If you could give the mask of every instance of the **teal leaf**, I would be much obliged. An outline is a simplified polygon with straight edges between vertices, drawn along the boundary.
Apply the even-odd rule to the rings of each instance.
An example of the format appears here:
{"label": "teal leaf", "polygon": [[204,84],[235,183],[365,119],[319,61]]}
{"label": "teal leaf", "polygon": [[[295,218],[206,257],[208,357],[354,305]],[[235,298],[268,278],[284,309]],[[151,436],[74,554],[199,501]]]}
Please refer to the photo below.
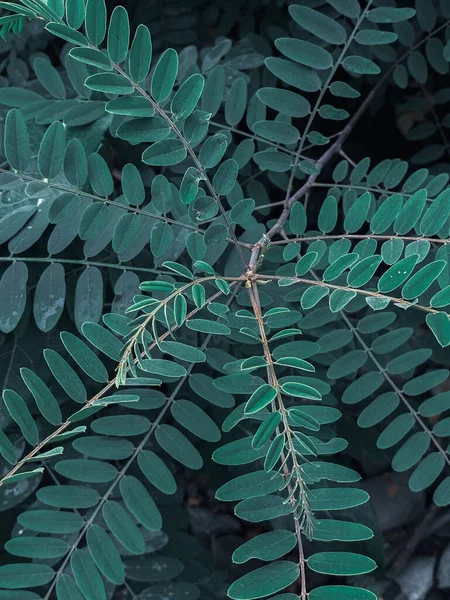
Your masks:
{"label": "teal leaf", "polygon": [[273,594],[291,585],[299,577],[299,568],[297,564],[289,561],[277,561],[259,568],[243,576],[233,583],[228,590],[229,597],[234,600],[252,600],[265,597]]}

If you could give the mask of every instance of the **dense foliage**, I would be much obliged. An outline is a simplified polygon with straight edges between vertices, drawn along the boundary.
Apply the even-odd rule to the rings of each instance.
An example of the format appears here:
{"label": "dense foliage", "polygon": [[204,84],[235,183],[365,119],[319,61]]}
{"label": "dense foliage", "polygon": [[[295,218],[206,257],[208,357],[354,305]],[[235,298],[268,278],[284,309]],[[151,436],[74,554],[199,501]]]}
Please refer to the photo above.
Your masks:
{"label": "dense foliage", "polygon": [[[372,539],[377,532],[357,470],[362,448],[391,461],[393,471],[407,472],[410,491],[426,492],[438,507],[450,505],[450,460],[446,448],[450,430],[450,392],[445,390],[450,339],[450,192],[445,107],[450,95],[445,83],[450,61],[450,1],[319,0],[221,3],[142,2],[130,16],[122,5],[109,12],[103,0],[24,0],[0,3],[3,69],[0,91],[2,124],[0,324],[4,371],[0,437],[1,468],[0,509],[18,508],[16,526],[10,520],[0,574],[0,600],[185,599],[228,596],[234,600],[251,600],[279,594],[277,600],[372,600],[362,577],[378,568]],[[213,489],[217,500],[232,503],[235,516],[261,531],[234,550],[232,562],[240,567],[231,578],[210,560],[207,536],[193,537],[186,502]],[[399,130],[411,141],[410,161],[392,158],[388,131],[384,134],[383,160],[375,162],[350,143],[356,126],[376,116],[395,95]]]}

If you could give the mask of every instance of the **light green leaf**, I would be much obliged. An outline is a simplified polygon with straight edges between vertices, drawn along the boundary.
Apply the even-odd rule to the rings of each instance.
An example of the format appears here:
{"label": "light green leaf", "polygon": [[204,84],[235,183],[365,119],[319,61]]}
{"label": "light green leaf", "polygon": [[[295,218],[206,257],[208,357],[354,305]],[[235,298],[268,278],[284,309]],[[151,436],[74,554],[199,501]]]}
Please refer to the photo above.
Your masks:
{"label": "light green leaf", "polygon": [[233,554],[232,559],[234,563],[241,564],[253,558],[266,561],[272,561],[278,559],[292,550],[297,542],[295,534],[289,531],[283,530],[279,530],[258,535],[241,545]]}
{"label": "light green leaf", "polygon": [[139,24],[137,28],[132,42],[128,59],[128,70],[131,77],[135,82],[141,82],[147,77],[150,67],[152,55],[152,44],[150,32],[147,26]]}
{"label": "light green leaf", "polygon": [[85,26],[87,38],[95,46],[101,45],[106,33],[106,8],[104,0],[87,0],[85,18]]}
{"label": "light green leaf", "polygon": [[171,103],[170,109],[173,115],[175,120],[185,119],[193,112],[202,94],[204,85],[204,79],[202,75],[195,73],[188,78],[181,86],[173,97]]}
{"label": "light green leaf", "polygon": [[342,25],[335,20],[328,17],[320,12],[305,6],[297,5],[293,5],[289,7],[289,12],[291,16],[299,26],[305,29],[322,40],[331,44],[341,45],[345,43],[347,38],[346,32]]}
{"label": "light green leaf", "polygon": [[108,31],[107,44],[108,54],[112,62],[117,64],[123,62],[128,52],[130,29],[127,10],[121,6],[116,6],[111,16]]}
{"label": "light green leaf", "polygon": [[299,568],[297,564],[289,561],[277,561],[257,569],[243,576],[233,583],[228,590],[229,597],[234,600],[252,600],[265,597],[273,594],[291,585],[299,577]]}
{"label": "light green leaf", "polygon": [[363,555],[349,552],[322,552],[314,554],[307,559],[307,563],[309,568],[316,572],[325,574],[341,576],[360,575],[371,572],[377,568],[375,561]]}
{"label": "light green leaf", "polygon": [[178,56],[175,50],[168,48],[161,56],[154,70],[151,82],[151,93],[156,102],[160,103],[166,100],[171,94],[176,78],[178,70]]}

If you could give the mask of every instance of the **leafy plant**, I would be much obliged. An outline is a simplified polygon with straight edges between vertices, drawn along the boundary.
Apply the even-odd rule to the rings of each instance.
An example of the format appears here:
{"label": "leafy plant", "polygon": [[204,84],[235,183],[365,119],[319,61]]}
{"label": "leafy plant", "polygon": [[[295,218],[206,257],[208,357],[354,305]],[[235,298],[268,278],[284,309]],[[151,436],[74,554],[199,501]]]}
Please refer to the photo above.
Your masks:
{"label": "leafy plant", "polygon": [[[357,417],[359,428],[377,427],[379,451],[393,448],[392,469],[410,472],[410,490],[431,489],[437,506],[450,505],[449,457],[442,440],[450,435],[449,417],[428,421],[450,409],[449,392],[433,393],[448,377],[448,370],[429,365],[444,362],[440,348],[450,345],[450,281],[449,260],[450,192],[447,173],[411,168],[406,161],[387,159],[371,167],[370,157],[353,162],[342,149],[358,121],[388,81],[407,89],[409,79],[423,85],[428,79],[428,63],[439,73],[448,72],[449,46],[441,38],[450,16],[447,2],[420,1],[415,8],[356,0],[290,3],[288,31],[274,35],[274,48],[258,35],[234,45],[225,37],[200,52],[162,47],[153,52],[150,30],[142,23],[132,32],[127,11],[120,5],[108,16],[104,0],[22,0],[20,4],[3,2],[2,34],[19,33],[25,20],[42,20],[48,33],[64,41],[59,70],[41,53],[32,62],[35,78],[23,85],[0,87],[0,103],[7,108],[0,187],[13,206],[0,218],[0,241],[10,252],[0,283],[0,331],[18,338],[28,322],[28,290],[33,287],[32,319],[45,335],[59,326],[66,305],[72,321],[55,346],[45,349],[38,368],[22,367],[13,387],[6,381],[0,451],[6,465],[0,482],[4,489],[36,491],[37,500],[17,516],[20,527],[4,547],[16,560],[0,568],[0,599],[107,600],[119,587],[127,598],[189,597],[221,592],[223,586],[188,573],[192,542],[172,515],[182,501],[173,472],[177,466],[200,471],[212,443],[215,464],[229,466],[233,476],[216,490],[217,500],[235,503],[234,514],[244,522],[277,524],[236,549],[232,561],[238,565],[257,557],[266,564],[240,576],[227,588],[230,599],[249,600],[271,596],[298,582],[299,596],[311,600],[376,598],[370,590],[331,582],[311,589],[309,572],[342,577],[366,574],[377,569],[366,544],[374,532],[351,513],[370,499],[356,472],[337,456],[347,448],[338,420],[354,414],[350,406],[369,400]],[[125,147],[126,163],[114,165],[114,149]],[[37,281],[29,286],[29,266],[42,265]],[[22,256],[31,248],[44,248],[47,256]],[[54,480],[40,485],[45,469]],[[292,600],[298,596],[283,592],[279,599]],[[79,268],[67,278],[67,264]],[[366,77],[373,89],[364,97]]]}

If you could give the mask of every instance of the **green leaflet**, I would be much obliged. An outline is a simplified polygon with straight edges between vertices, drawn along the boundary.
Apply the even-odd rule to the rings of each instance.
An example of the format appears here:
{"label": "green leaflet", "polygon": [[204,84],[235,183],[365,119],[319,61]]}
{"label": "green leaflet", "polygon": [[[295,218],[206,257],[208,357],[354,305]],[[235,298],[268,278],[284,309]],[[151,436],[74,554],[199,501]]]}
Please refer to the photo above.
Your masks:
{"label": "green leaflet", "polygon": [[120,98],[120,97],[110,101],[106,104],[105,109],[108,113],[137,117],[153,117],[155,113],[155,109],[152,105],[146,98],[138,96],[130,96],[132,97]]}
{"label": "green leaflet", "polygon": [[26,123],[22,113],[15,109],[7,113],[5,124],[4,139],[6,157],[10,165],[15,169],[19,171],[23,171],[27,168],[31,155],[29,139]]}
{"label": "green leaflet", "polygon": [[426,320],[427,324],[430,328],[440,345],[444,347],[450,344],[450,320],[447,313],[441,312],[436,312],[438,313],[427,314]]}
{"label": "green leaflet", "polygon": [[92,187],[97,194],[103,197],[106,197],[112,194],[114,186],[112,177],[108,166],[104,159],[98,154],[94,153],[89,156],[88,161],[88,176]]}
{"label": "green leaflet", "polygon": [[87,393],[82,381],[69,364],[56,352],[50,349],[46,349],[44,352],[44,357],[46,362],[54,377],[64,390],[75,402],[84,403],[87,399]]}
{"label": "green leaflet", "polygon": [[88,177],[87,162],[85,151],[81,142],[78,139],[74,138],[67,143],[64,159],[64,174],[67,180],[79,190],[85,183]]}
{"label": "green leaflet", "polygon": [[90,554],[87,550],[76,549],[70,556],[70,565],[76,582],[81,591],[86,598],[93,598],[101,600],[106,598],[106,594],[102,578]]}
{"label": "green leaflet", "polygon": [[89,508],[96,505],[100,501],[100,496],[96,490],[85,486],[68,485],[51,485],[37,490],[37,496],[40,501],[47,505],[59,508],[76,509],[82,509]]}
{"label": "green leaflet", "polygon": [[118,363],[121,357],[122,346],[122,342],[109,331],[96,323],[89,322],[85,322],[82,327],[82,332],[86,339],[93,345],[106,355]]}
{"label": "green leaflet", "polygon": [[274,468],[283,452],[285,445],[286,439],[284,433],[280,433],[275,437],[270,446],[265,458],[264,463],[264,468],[265,472],[270,472]]}
{"label": "green leaflet", "polygon": [[175,120],[187,118],[194,110],[201,96],[204,85],[204,79],[202,75],[198,74],[193,74],[185,81],[175,94],[172,99],[170,108]]}
{"label": "green leaflet", "polygon": [[20,588],[35,587],[46,584],[51,581],[55,573],[51,567],[45,565],[28,563],[18,563],[14,564],[0,566],[0,586],[7,589],[15,589]]}
{"label": "green leaflet", "polygon": [[335,488],[319,488],[314,490],[314,495],[311,495],[310,501],[311,509],[316,511],[323,510],[343,510],[361,505],[368,501],[369,497],[366,491],[360,489],[344,488]]}
{"label": "green leaflet", "polygon": [[384,233],[392,224],[396,218],[403,204],[403,197],[399,194],[394,194],[382,202],[372,218],[370,222],[370,228],[373,233],[378,234]]}
{"label": "green leaflet", "polygon": [[118,438],[102,436],[84,436],[77,439],[71,444],[75,449],[82,454],[93,458],[115,460],[121,460],[129,457],[133,453],[134,447],[132,443],[129,440]]}
{"label": "green leaflet", "polygon": [[155,432],[155,436],[158,443],[161,447],[165,451],[176,460],[187,467],[193,469],[199,469],[203,466],[203,461],[199,453],[189,440],[177,429],[172,426],[163,424],[158,426]]}
{"label": "green leaflet", "polygon": [[21,368],[21,376],[25,384],[33,396],[39,410],[47,421],[53,425],[59,425],[62,421],[62,415],[57,400],[49,389],[42,380],[34,372],[27,368]]}
{"label": "green leaflet", "polygon": [[139,24],[136,30],[131,46],[128,59],[128,70],[131,77],[134,81],[139,83],[145,79],[149,71],[152,57],[152,43],[149,29],[144,24]]}
{"label": "green leaflet", "polygon": [[162,102],[170,96],[174,85],[178,70],[178,56],[175,50],[168,48],[161,56],[155,68],[151,81],[151,93],[156,102]]}
{"label": "green leaflet", "polygon": [[402,297],[408,300],[411,300],[419,296],[425,292],[439,276],[447,265],[446,261],[441,260],[437,260],[423,267],[411,277],[402,289]]}
{"label": "green leaflet", "polygon": [[296,382],[289,382],[282,385],[281,388],[282,392],[287,395],[304,398],[311,400],[322,400],[322,395],[316,389],[308,385],[302,383]]}
{"label": "green leaflet", "polygon": [[314,554],[307,559],[308,566],[314,571],[331,575],[338,575],[342,576],[349,575],[361,575],[372,571],[378,567],[372,559],[362,555],[348,552],[323,552]]}
{"label": "green leaflet", "polygon": [[120,480],[120,491],[127,507],[137,520],[147,529],[151,531],[157,531],[161,529],[162,525],[162,517],[153,499],[147,491],[145,486],[136,478],[132,476],[126,476]]}
{"label": "green leaflet", "polygon": [[163,352],[182,360],[192,363],[205,362],[206,358],[205,354],[200,350],[194,347],[179,342],[171,341],[165,341],[161,343],[160,348]]}
{"label": "green leaflet", "polygon": [[131,94],[133,91],[133,87],[126,78],[121,75],[112,73],[97,73],[88,77],[85,82],[86,87],[94,91],[102,92],[106,94],[115,94],[122,95]]}
{"label": "green leaflet", "polygon": [[277,49],[290,59],[293,60],[313,69],[325,70],[330,68],[333,64],[333,59],[331,54],[326,50],[318,45],[302,40],[287,38],[279,38],[275,40],[275,45]]}
{"label": "green leaflet", "polygon": [[272,386],[268,384],[264,384],[256,390],[252,395],[245,405],[245,414],[251,414],[256,413],[269,404],[277,397],[277,390]]}
{"label": "green leaflet", "polygon": [[202,145],[199,154],[199,161],[205,169],[213,168],[219,163],[227,149],[228,142],[227,137],[223,134],[219,133],[213,136],[208,137]]}
{"label": "green leaflet", "polygon": [[247,83],[243,77],[239,77],[234,80],[225,103],[225,119],[228,124],[233,127],[237,125],[241,120],[245,112],[247,105]]}
{"label": "green leaflet", "polygon": [[213,460],[219,464],[231,465],[236,465],[247,464],[257,460],[265,456],[269,445],[267,444],[258,449],[254,449],[251,444],[252,440],[251,436],[228,443],[214,451],[213,456]]}
{"label": "green leaflet", "polygon": [[136,166],[131,163],[127,163],[122,170],[122,188],[125,198],[129,204],[138,206],[144,202],[145,198],[145,188],[140,173]]}
{"label": "green leaflet", "polygon": [[173,494],[176,490],[176,483],[170,471],[160,457],[151,451],[144,450],[138,454],[138,463],[142,472],[148,480],[152,484],[165,494]]}
{"label": "green leaflet", "polygon": [[289,13],[296,23],[320,39],[331,44],[341,45],[345,43],[347,36],[344,28],[336,21],[317,11],[305,6],[294,5],[289,8]]}
{"label": "green leaflet", "polygon": [[180,140],[174,139],[166,139],[155,143],[144,151],[142,155],[142,161],[147,164],[153,166],[170,166],[178,164],[186,158],[187,154],[186,148]]}
{"label": "green leaflet", "polygon": [[353,233],[359,230],[362,226],[366,219],[372,200],[371,194],[369,192],[365,192],[355,201],[347,213],[344,222],[344,228],[349,233]]}
{"label": "green leaflet", "polygon": [[232,332],[227,325],[213,321],[205,319],[190,319],[186,324],[189,329],[203,333],[209,334],[222,335],[227,335]]}
{"label": "green leaflet", "polygon": [[87,531],[86,538],[89,551],[98,569],[108,580],[117,585],[121,585],[125,578],[125,572],[123,563],[119,553],[116,547],[107,533],[100,525],[92,524]]}
{"label": "green leaflet", "polygon": [[143,536],[132,518],[122,505],[115,501],[109,500],[103,504],[102,512],[104,519],[111,532],[124,547],[132,554],[141,554],[144,552],[145,544]]}
{"label": "green leaflet", "polygon": [[86,35],[90,42],[95,46],[100,45],[104,38],[106,33],[106,8],[104,0],[87,0],[86,6],[85,23]]}
{"label": "green leaflet", "polygon": [[126,436],[137,436],[147,432],[150,429],[151,425],[150,421],[145,417],[138,415],[114,415],[98,418],[92,423],[91,427],[94,432],[104,435],[108,435],[121,437]]}
{"label": "green leaflet", "polygon": [[68,551],[70,547],[68,543],[61,539],[48,537],[44,538],[40,537],[31,537],[25,536],[21,538],[14,538],[10,540],[5,544],[5,548],[9,553],[19,557],[45,559],[59,558],[65,555]]}
{"label": "green leaflet", "polygon": [[265,445],[268,440],[270,439],[277,427],[281,420],[281,415],[277,412],[273,412],[266,417],[259,427],[254,436],[252,442],[252,448],[258,449]]}
{"label": "green leaflet", "polygon": [[374,255],[365,258],[352,266],[347,277],[347,284],[354,288],[360,288],[370,281],[382,261],[382,257],[378,255]]}
{"label": "green leaflet", "polygon": [[376,600],[377,597],[370,591],[358,587],[339,585],[330,585],[317,588],[308,593],[311,600]]}
{"label": "green leaflet", "polygon": [[225,195],[231,192],[235,184],[238,173],[238,165],[234,159],[228,159],[222,163],[213,178],[213,186],[218,195]]}
{"label": "green leaflet", "polygon": [[69,332],[61,332],[61,339],[66,349],[82,370],[90,377],[96,381],[102,383],[108,381],[108,373],[103,364],[87,345],[81,340]]}
{"label": "green leaflet", "polygon": [[83,595],[74,580],[72,576],[66,574],[62,574],[57,580],[55,588],[59,599],[64,600],[83,600]]}
{"label": "green leaflet", "polygon": [[445,463],[444,457],[439,452],[433,452],[426,456],[416,467],[411,475],[408,483],[410,490],[418,492],[424,490],[434,483],[444,469]]}
{"label": "green leaflet", "polygon": [[63,100],[66,96],[65,86],[57,70],[51,65],[50,61],[42,57],[37,57],[33,62],[33,68],[39,81],[42,85],[54,98]]}
{"label": "green leaflet", "polygon": [[425,190],[419,190],[412,195],[405,203],[396,216],[393,227],[395,232],[399,235],[404,235],[410,231],[415,226],[421,215],[426,203],[427,197],[427,191]]}
{"label": "green leaflet", "polygon": [[273,594],[285,588],[295,581],[299,574],[299,568],[295,563],[288,561],[278,561],[257,569],[235,581],[228,590],[228,596],[234,600],[250,600],[265,597]]}
{"label": "green leaflet", "polygon": [[68,459],[56,463],[55,468],[56,472],[69,479],[86,483],[106,483],[113,480],[117,475],[117,469],[112,465],[105,462],[94,460],[87,461],[80,459]]}
{"label": "green leaflet", "polygon": [[192,433],[198,437],[210,442],[217,442],[221,436],[220,431],[212,419],[199,407],[195,404],[187,400],[177,400],[171,407],[171,412],[176,421],[186,428]]}
{"label": "green leaflet", "polygon": [[297,542],[296,537],[291,531],[279,530],[258,535],[241,545],[233,554],[232,560],[235,563],[241,564],[253,558],[257,558],[261,560],[269,561],[276,560],[292,550]]}
{"label": "green leaflet", "polygon": [[[39,438],[38,433],[38,429],[24,400],[14,390],[5,389],[3,392],[3,400],[8,411],[13,420],[16,422],[25,438],[30,445],[35,446],[38,442]],[[14,452],[12,456],[16,456]]]}
{"label": "green leaflet", "polygon": [[[260,101],[267,106],[289,117],[304,117],[310,113],[311,107],[309,101],[304,98],[300,95],[290,91],[274,88],[267,87],[265,88],[260,88],[257,92],[257,96]],[[278,43],[280,40],[276,40]]]}
{"label": "green leaflet", "polygon": [[373,531],[366,526],[356,523],[348,521],[343,521],[332,519],[325,519],[316,521],[313,533],[313,539],[321,541],[346,541],[346,542],[367,540],[373,537]]}
{"label": "green leaflet", "polygon": [[0,453],[7,462],[13,465],[15,465],[17,461],[16,450],[11,442],[4,432],[0,429]]}
{"label": "green leaflet", "polygon": [[287,145],[293,144],[297,142],[299,138],[299,133],[296,128],[289,124],[269,121],[258,121],[254,124],[253,128],[256,134],[264,138],[277,143]]}
{"label": "green leaflet", "polygon": [[80,530],[83,525],[83,521],[82,517],[75,513],[69,512],[50,510],[38,510],[29,510],[18,515],[18,522],[24,527],[33,531],[41,533],[58,534],[74,533]]}
{"label": "green leaflet", "polygon": [[289,504],[285,502],[283,496],[271,495],[266,495],[268,496],[257,497],[246,499],[237,504],[235,511],[236,516],[250,522],[256,523],[268,520],[281,516],[287,515],[292,512],[292,508]]}
{"label": "green leaflet", "polygon": [[128,51],[130,29],[128,15],[127,11],[121,6],[116,6],[111,15],[109,24],[107,40],[107,47],[109,57],[113,63],[122,63],[126,56]]}
{"label": "green leaflet", "polygon": [[425,432],[416,432],[397,450],[392,461],[392,466],[395,471],[402,472],[407,470],[414,466],[422,458],[429,447],[430,443],[430,438]]}
{"label": "green leaflet", "polygon": [[320,230],[324,233],[329,233],[335,228],[338,216],[337,201],[334,196],[329,195],[326,198],[320,210],[318,218],[318,226]]}
{"label": "green leaflet", "polygon": [[76,45],[83,46],[88,46],[89,44],[88,39],[80,32],[73,28],[57,22],[51,22],[46,24],[45,29],[57,36],[67,41]]}
{"label": "green leaflet", "polygon": [[398,287],[408,279],[418,261],[419,256],[414,254],[399,261],[387,270],[380,278],[378,282],[378,290],[382,293],[389,293]]}
{"label": "green leaflet", "polygon": [[255,471],[235,478],[225,484],[218,489],[216,493],[216,498],[223,501],[232,501],[261,496],[265,496],[280,489],[283,485],[283,477],[279,472],[275,475],[262,471]]}

